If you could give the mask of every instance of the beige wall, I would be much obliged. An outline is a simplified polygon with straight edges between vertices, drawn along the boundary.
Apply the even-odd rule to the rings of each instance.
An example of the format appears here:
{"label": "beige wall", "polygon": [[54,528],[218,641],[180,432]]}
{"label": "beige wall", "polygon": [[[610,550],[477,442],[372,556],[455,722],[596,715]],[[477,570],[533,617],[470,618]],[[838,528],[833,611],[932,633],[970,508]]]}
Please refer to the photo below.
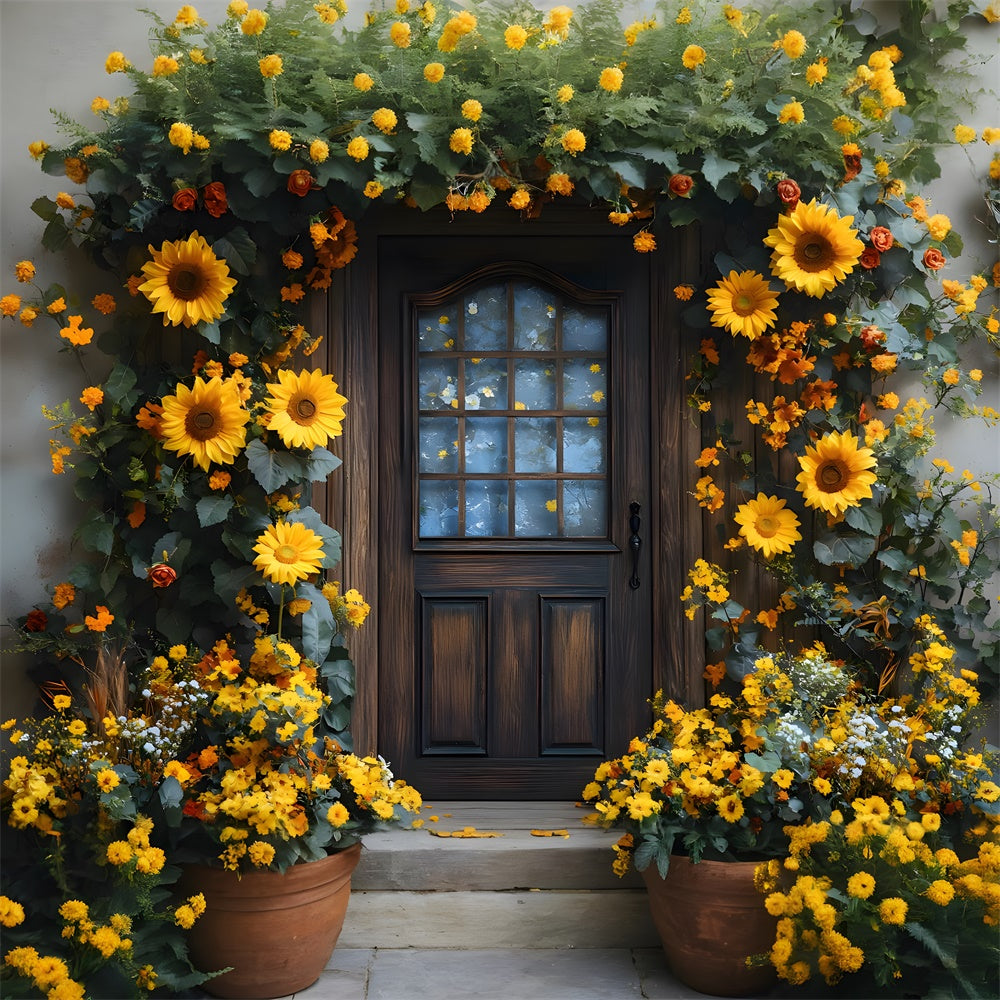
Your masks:
{"label": "beige wall", "polygon": [[[43,194],[54,197],[68,182],[43,174],[27,153],[28,143],[42,139],[54,144],[60,139],[49,110],[55,108],[78,120],[88,121],[93,96],[116,97],[125,78],[105,74],[104,62],[109,50],[121,50],[138,65],[148,61],[147,19],[136,7],[148,7],[171,21],[181,3],[177,0],[0,0],[0,120],[4,145],[0,149],[0,291],[18,291],[12,272],[15,261],[33,258],[43,282],[59,280],[87,296],[103,290],[101,274],[76,265],[71,277],[63,260],[39,249],[43,223],[30,210],[31,201]],[[58,354],[53,326],[40,321],[31,331],[6,319],[0,327],[0,621],[25,613],[69,562],[66,546],[78,513],[71,495],[72,480],[51,475],[42,405],[77,397],[82,383],[67,356]],[[983,216],[980,177],[989,159],[981,143],[975,151],[976,175],[964,149],[947,150],[942,160],[945,176],[931,191],[934,210],[947,213],[967,239],[969,268],[953,264],[949,275],[966,279],[972,267],[991,266],[996,254],[972,219]],[[1000,429],[984,430],[981,425],[950,426],[939,417],[940,452],[955,464],[983,471],[1000,470]],[[23,710],[29,691],[16,658],[4,653],[0,675],[4,718]],[[981,22],[969,28],[969,49],[993,60],[984,70],[984,82],[1000,90],[1000,61],[996,58],[998,29]],[[1000,365],[989,351],[979,351],[974,362],[987,373],[983,402],[1000,409]],[[1000,126],[994,104],[970,107],[966,124]],[[213,24],[224,15],[225,0],[202,0],[194,5]],[[891,17],[893,4],[883,1],[869,6],[883,17]],[[355,17],[363,5],[352,0]]]}

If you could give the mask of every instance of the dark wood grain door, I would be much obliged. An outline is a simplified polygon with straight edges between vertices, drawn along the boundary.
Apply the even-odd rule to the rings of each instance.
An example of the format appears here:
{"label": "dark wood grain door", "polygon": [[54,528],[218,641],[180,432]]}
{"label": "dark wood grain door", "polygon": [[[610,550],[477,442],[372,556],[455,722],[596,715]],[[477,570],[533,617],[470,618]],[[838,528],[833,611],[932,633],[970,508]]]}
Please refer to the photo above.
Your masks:
{"label": "dark wood grain door", "polygon": [[391,236],[380,239],[378,251],[378,348],[380,361],[379,538],[379,749],[427,796],[461,798],[575,798],[605,755],[621,753],[630,736],[645,728],[652,685],[649,545],[642,545],[650,502],[649,267],[625,239]]}

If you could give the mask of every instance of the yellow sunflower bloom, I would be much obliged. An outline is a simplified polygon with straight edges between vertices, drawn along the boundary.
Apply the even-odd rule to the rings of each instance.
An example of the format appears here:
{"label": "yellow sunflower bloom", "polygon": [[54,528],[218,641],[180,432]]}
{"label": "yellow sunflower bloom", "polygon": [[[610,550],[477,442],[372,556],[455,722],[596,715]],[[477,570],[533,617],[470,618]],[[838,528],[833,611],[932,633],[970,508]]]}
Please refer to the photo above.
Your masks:
{"label": "yellow sunflower bloom", "polygon": [[258,537],[253,550],[258,553],[253,565],[271,582],[281,585],[286,584],[293,585],[297,582],[319,572],[324,555],[322,538],[301,522],[278,521]]}
{"label": "yellow sunflower bloom", "polygon": [[865,246],[851,227],[853,216],[840,217],[830,206],[819,204],[814,199],[807,203],[799,202],[793,211],[779,218],[777,227],[770,230],[762,242],[773,249],[771,260],[772,272],[790,288],[814,297],[820,297],[846,278],[857,263]]}
{"label": "yellow sunflower bloom", "polygon": [[799,520],[794,512],[786,508],[785,501],[775,496],[768,496],[761,491],[755,499],[739,506],[734,519],[740,526],[739,532],[753,548],[760,552],[768,559],[777,554],[791,551],[794,543],[802,538],[798,530]]}
{"label": "yellow sunflower bloom", "polygon": [[871,449],[858,447],[858,438],[849,432],[831,432],[819,440],[815,447],[807,447],[806,454],[797,458],[802,470],[797,477],[798,489],[804,496],[806,506],[821,509],[834,516],[839,516],[849,507],[858,506],[862,499],[872,497],[871,485],[877,481],[877,475],[869,470],[878,463]]}
{"label": "yellow sunflower bloom", "polygon": [[708,291],[708,309],[712,313],[711,322],[714,326],[726,328],[734,335],[741,334],[754,341],[776,321],[775,308],[779,300],[762,275],[754,271],[737,272],[733,269],[727,277],[720,280],[715,288]]}
{"label": "yellow sunflower bloom", "polygon": [[194,231],[187,240],[164,241],[159,252],[149,245],[153,259],[142,266],[142,271],[147,280],[138,288],[153,305],[153,313],[163,313],[163,325],[182,325],[189,327],[202,321],[211,322],[223,315],[225,300],[236,286],[236,280],[229,277],[229,269],[225,261],[217,258],[205,239]]}
{"label": "yellow sunflower bloom", "polygon": [[278,434],[287,447],[313,448],[326,446],[328,439],[341,435],[346,398],[339,393],[332,376],[318,371],[304,370],[297,375],[287,370],[278,370],[278,383],[269,383],[267,387],[272,394],[266,402],[270,412],[266,426]]}
{"label": "yellow sunflower bloom", "polygon": [[197,376],[191,389],[181,383],[177,386],[175,395],[164,397],[161,402],[163,409],[160,424],[164,447],[181,455],[191,455],[196,465],[207,472],[211,463],[231,464],[246,442],[246,424],[249,418],[249,412],[243,407],[239,389],[235,382],[215,377],[207,382]]}

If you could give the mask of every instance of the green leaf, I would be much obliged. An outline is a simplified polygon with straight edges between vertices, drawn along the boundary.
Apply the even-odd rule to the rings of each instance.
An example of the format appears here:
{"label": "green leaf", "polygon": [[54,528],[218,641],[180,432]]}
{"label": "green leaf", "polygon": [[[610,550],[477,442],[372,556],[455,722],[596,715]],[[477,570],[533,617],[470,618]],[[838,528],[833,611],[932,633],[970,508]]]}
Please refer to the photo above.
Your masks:
{"label": "green leaf", "polygon": [[224,258],[232,271],[238,274],[247,275],[256,259],[257,253],[257,247],[250,237],[248,232],[242,227],[237,227],[229,232],[226,236],[220,237],[213,243],[212,248],[216,255]]}
{"label": "green leaf", "polygon": [[342,464],[342,460],[324,448],[314,448],[305,462],[305,475],[308,480],[313,482],[325,479]]}
{"label": "green leaf", "polygon": [[137,381],[137,377],[133,369],[118,361],[103,384],[103,389],[106,399],[121,409],[126,411],[131,410],[138,398],[138,394],[133,391]]}
{"label": "green leaf", "polygon": [[727,176],[738,172],[740,166],[737,162],[723,158],[713,151],[706,152],[702,169],[702,173],[708,183],[715,187]]}
{"label": "green leaf", "polygon": [[196,503],[196,510],[201,527],[207,527],[225,521],[234,503],[233,499],[227,495],[219,496],[204,496]]}
{"label": "green leaf", "polygon": [[260,486],[267,493],[272,493],[291,480],[304,478],[303,462],[291,453],[271,451],[260,439],[250,441],[245,450],[249,469]]}
{"label": "green leaf", "polygon": [[159,799],[168,826],[175,827],[180,825],[182,817],[182,806],[184,795],[182,786],[176,778],[171,775],[162,779],[159,788]]}
{"label": "green leaf", "polygon": [[49,222],[58,217],[58,207],[54,201],[47,197],[39,197],[34,200],[31,205],[31,210],[42,219]]}
{"label": "green leaf", "polygon": [[130,209],[128,221],[129,227],[141,231],[145,229],[157,216],[162,206],[161,202],[150,199],[142,199],[133,203]]}
{"label": "green leaf", "polygon": [[70,233],[61,216],[57,216],[48,223],[43,232],[42,239],[42,244],[48,251],[58,252],[64,249],[70,241]]}
{"label": "green leaf", "polygon": [[81,524],[74,536],[90,551],[107,556],[111,554],[113,548],[115,536],[115,527],[113,519],[106,517],[101,510],[91,515],[90,519]]}
{"label": "green leaf", "polygon": [[877,507],[866,505],[861,505],[848,508],[845,514],[845,520],[850,526],[871,536],[878,536],[883,524],[881,512]]}
{"label": "green leaf", "polygon": [[318,588],[311,584],[303,583],[296,588],[296,597],[306,599],[311,602],[310,608],[301,615],[301,637],[304,656],[317,663],[323,663],[327,656],[337,631],[337,626],[329,603]]}

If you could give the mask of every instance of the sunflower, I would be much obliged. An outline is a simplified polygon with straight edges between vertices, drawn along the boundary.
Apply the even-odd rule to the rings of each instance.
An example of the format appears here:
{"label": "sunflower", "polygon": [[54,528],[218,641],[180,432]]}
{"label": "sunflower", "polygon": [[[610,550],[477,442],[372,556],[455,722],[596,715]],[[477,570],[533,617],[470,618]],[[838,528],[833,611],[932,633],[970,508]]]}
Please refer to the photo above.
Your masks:
{"label": "sunflower", "polygon": [[164,447],[181,455],[193,455],[195,464],[207,472],[210,463],[231,464],[246,442],[246,424],[250,415],[242,405],[239,388],[234,381],[214,377],[207,382],[197,376],[191,388],[179,383],[174,396],[163,397],[160,425]]}
{"label": "sunflower", "polygon": [[139,289],[153,305],[153,313],[163,313],[163,325],[182,325],[189,327],[202,321],[211,322],[223,315],[223,303],[236,285],[236,280],[229,277],[229,268],[225,261],[217,258],[205,239],[194,231],[187,240],[164,241],[159,252],[149,245],[153,259],[141,267],[146,280]]}
{"label": "sunflower", "polygon": [[311,448],[325,446],[329,438],[341,436],[346,398],[339,393],[331,375],[315,371],[304,370],[297,375],[287,370],[278,370],[278,383],[268,383],[267,388],[273,394],[265,401],[270,411],[266,426],[277,433],[288,448],[300,447]]}
{"label": "sunflower", "polygon": [[799,520],[794,512],[786,508],[784,500],[774,496],[768,496],[761,492],[756,498],[740,505],[733,519],[740,525],[739,534],[745,537],[749,545],[764,555],[768,559],[777,554],[791,551],[793,544],[802,537],[798,530]]}
{"label": "sunflower", "polygon": [[293,585],[319,571],[324,555],[322,538],[301,522],[278,521],[258,537],[253,550],[258,553],[253,565],[272,583]]}
{"label": "sunflower", "polygon": [[737,272],[733,269],[727,277],[720,280],[715,288],[708,291],[708,309],[712,313],[711,320],[713,325],[726,328],[734,335],[742,334],[752,340],[756,339],[769,327],[775,323],[776,317],[774,310],[778,302],[777,297],[761,274],[754,271]]}
{"label": "sunflower", "polygon": [[792,211],[780,217],[776,228],[771,229],[762,242],[772,248],[771,271],[789,287],[815,297],[820,297],[846,278],[857,263],[865,247],[851,226],[853,216],[839,217],[830,206],[819,204],[814,199],[807,203],[799,202]]}
{"label": "sunflower", "polygon": [[804,496],[806,506],[821,509],[834,516],[839,516],[849,507],[858,506],[863,498],[872,498],[871,486],[877,479],[877,474],[869,470],[878,463],[873,453],[869,448],[858,448],[858,438],[848,432],[831,432],[819,440],[815,447],[807,447],[806,454],[797,458],[802,469],[797,477],[798,489]]}

